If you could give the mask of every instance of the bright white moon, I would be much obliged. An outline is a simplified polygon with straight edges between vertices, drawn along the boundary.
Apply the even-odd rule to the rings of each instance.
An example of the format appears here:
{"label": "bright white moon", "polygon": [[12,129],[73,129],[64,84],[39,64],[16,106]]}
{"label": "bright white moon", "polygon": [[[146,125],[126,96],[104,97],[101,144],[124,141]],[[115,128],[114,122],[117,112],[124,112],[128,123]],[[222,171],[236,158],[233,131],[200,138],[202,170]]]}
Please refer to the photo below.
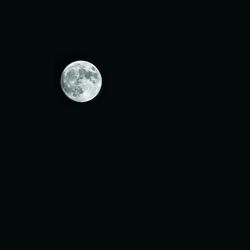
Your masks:
{"label": "bright white moon", "polygon": [[102,85],[102,79],[101,75],[99,71],[92,63],[85,61],[76,61],[69,64],[63,71],[61,77],[61,86],[63,91],[67,97],[74,101],[79,102],[86,102],[91,100],[96,97],[100,90]]}

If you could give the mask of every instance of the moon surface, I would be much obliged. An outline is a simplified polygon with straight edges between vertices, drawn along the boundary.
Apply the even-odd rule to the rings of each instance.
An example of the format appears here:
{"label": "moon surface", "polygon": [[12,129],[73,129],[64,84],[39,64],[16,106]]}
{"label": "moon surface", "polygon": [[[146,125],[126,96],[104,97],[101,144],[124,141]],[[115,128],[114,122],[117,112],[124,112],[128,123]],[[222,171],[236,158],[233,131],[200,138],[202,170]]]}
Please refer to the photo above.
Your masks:
{"label": "moon surface", "polygon": [[91,100],[96,97],[100,90],[102,85],[102,78],[100,73],[98,69],[92,63],[85,61],[76,61],[69,64],[63,71],[61,77],[61,86],[63,91],[67,97],[74,101],[79,102],[86,102]]}

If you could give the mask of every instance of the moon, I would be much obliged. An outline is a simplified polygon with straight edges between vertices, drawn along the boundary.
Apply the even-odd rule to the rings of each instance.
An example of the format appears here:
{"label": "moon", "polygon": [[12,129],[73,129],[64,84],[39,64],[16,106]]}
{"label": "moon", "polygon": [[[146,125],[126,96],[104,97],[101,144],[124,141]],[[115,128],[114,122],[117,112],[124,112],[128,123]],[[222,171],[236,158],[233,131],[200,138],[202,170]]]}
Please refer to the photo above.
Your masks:
{"label": "moon", "polygon": [[101,88],[102,84],[102,78],[100,73],[96,66],[89,62],[85,61],[76,61],[69,64],[63,71],[61,77],[61,86],[64,93],[67,97],[74,101],[79,102],[86,102],[91,100],[97,96]]}

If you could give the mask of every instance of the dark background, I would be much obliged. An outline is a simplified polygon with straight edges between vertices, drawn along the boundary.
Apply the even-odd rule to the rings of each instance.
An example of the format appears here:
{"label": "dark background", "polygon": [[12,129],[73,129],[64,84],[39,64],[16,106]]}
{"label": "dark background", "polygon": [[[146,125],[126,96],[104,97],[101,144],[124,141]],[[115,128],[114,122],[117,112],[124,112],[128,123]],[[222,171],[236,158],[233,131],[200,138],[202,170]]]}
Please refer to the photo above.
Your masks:
{"label": "dark background", "polygon": [[[1,120],[1,203],[6,212],[1,214],[8,222],[5,231],[12,236],[9,243],[34,239],[41,244],[49,233],[51,238],[64,243],[63,235],[70,230],[74,235],[74,240],[89,235],[95,237],[90,244],[115,240],[126,243],[131,237],[147,244],[147,238],[152,238],[153,230],[157,236],[157,240],[153,240],[153,247],[159,238],[166,238],[165,227],[179,238],[174,242],[180,242],[179,231],[190,232],[197,237],[197,230],[193,233],[191,226],[196,227],[203,235],[201,228],[208,225],[204,218],[208,218],[214,228],[219,202],[214,205],[208,199],[214,199],[213,188],[225,178],[225,173],[220,174],[217,165],[223,165],[223,160],[214,159],[221,154],[221,139],[214,132],[224,129],[217,118],[223,114],[223,109],[214,111],[213,106],[219,94],[217,82],[221,80],[215,77],[215,72],[221,71],[220,54],[214,52],[224,47],[219,38],[225,29],[224,24],[228,20],[212,23],[225,9],[216,5],[178,2],[174,4],[144,2],[139,4],[124,2],[75,2],[26,3],[22,2],[1,7],[0,23],[1,27]],[[64,95],[60,86],[60,77],[65,66],[76,60],[86,60],[97,66],[102,75],[103,85],[97,97],[86,103],[75,103]],[[13,229],[26,235],[19,241],[12,235]],[[215,191],[221,201],[224,196],[225,185],[222,192]],[[34,229],[38,226],[43,230],[41,234]],[[99,239],[98,233],[105,236]],[[31,228],[25,232],[25,226]]]}
{"label": "dark background", "polygon": [[[205,18],[207,7],[180,3],[175,5],[114,3],[84,3],[80,2],[65,5],[31,4],[17,6],[3,21],[2,52],[2,61],[7,68],[2,75],[2,115],[3,135],[6,151],[16,157],[9,157],[10,161],[18,159],[29,166],[41,165],[56,172],[60,169],[70,172],[69,167],[81,172],[97,168],[102,173],[106,167],[111,172],[115,170],[131,168],[139,173],[148,166],[149,171],[153,171],[150,166],[158,166],[167,159],[168,164],[176,164],[188,158],[191,148],[195,153],[201,142],[205,125],[209,122],[205,115],[207,111],[206,103],[209,75],[205,72],[204,59],[211,57],[213,40],[209,35],[211,22]],[[60,86],[60,75],[66,65],[75,60],[84,60],[92,62],[100,70],[103,80],[103,86],[97,97],[86,103],[76,103],[67,98],[63,93]]]}

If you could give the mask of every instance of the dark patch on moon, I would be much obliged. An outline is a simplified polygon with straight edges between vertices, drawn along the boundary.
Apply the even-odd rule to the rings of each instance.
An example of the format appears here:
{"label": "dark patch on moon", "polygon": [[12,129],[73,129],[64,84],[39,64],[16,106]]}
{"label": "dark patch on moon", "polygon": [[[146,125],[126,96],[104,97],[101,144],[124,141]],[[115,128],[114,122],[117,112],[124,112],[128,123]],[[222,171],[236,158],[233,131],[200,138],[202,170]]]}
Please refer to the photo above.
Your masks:
{"label": "dark patch on moon", "polygon": [[73,80],[77,79],[77,74],[75,70],[73,69],[72,69],[68,71],[66,75],[65,79],[67,82],[70,81],[75,81]]}
{"label": "dark patch on moon", "polygon": [[81,68],[80,67],[78,71],[79,75],[78,79],[83,79],[84,78],[85,70],[86,69]]}
{"label": "dark patch on moon", "polygon": [[89,80],[92,80],[92,78],[98,79],[98,73],[86,70],[87,69],[81,68],[78,70],[79,75],[78,79],[82,79],[85,78]]}
{"label": "dark patch on moon", "polygon": [[86,79],[90,79],[93,73],[90,71],[85,71],[85,77]]}
{"label": "dark patch on moon", "polygon": [[79,86],[75,86],[73,89],[73,95],[74,97],[78,97],[83,93],[83,89]]}

